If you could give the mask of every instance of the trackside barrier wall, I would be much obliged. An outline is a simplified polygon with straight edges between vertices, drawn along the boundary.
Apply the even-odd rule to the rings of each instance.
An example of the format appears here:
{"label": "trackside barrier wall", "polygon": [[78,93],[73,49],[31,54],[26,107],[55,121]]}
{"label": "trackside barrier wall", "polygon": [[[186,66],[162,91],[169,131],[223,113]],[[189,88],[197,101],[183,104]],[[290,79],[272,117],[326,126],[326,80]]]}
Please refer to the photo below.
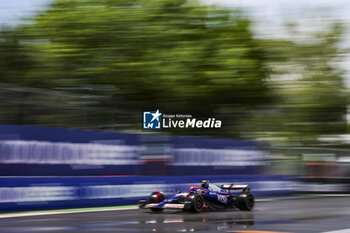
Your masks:
{"label": "trackside barrier wall", "polygon": [[304,191],[307,193],[313,194],[317,193],[318,194],[345,194],[343,193],[349,194],[350,192],[350,177],[300,177],[298,180],[303,183],[304,187]]}
{"label": "trackside barrier wall", "polygon": [[133,134],[87,130],[78,130],[30,126],[0,125],[0,176],[75,176],[108,175],[210,175],[259,174],[264,165],[264,154],[254,142],[241,140],[195,137],[186,137],[145,134]]}
{"label": "trackside barrier wall", "polygon": [[259,175],[251,175],[249,176],[154,176],[101,177],[14,177],[0,178],[0,211],[24,210],[45,209],[68,208],[102,206],[137,204],[139,199],[148,197],[151,192],[161,190],[167,195],[175,194],[177,190],[186,191],[190,185],[199,185],[202,179],[208,179],[211,183],[222,184],[226,183],[249,184],[253,193],[257,196],[286,195],[296,193],[300,184],[294,180],[293,176],[283,176],[277,175],[271,176]]}

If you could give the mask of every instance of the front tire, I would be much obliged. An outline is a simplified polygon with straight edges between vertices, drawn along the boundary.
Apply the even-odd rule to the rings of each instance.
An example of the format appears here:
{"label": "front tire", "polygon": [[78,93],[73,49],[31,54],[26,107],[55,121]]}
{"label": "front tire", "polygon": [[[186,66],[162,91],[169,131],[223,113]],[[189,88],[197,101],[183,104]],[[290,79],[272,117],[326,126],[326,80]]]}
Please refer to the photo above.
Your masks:
{"label": "front tire", "polygon": [[[151,193],[150,197],[149,198],[149,203],[159,203],[165,200],[165,196],[162,192],[158,191],[156,192]],[[161,208],[152,208],[150,209],[154,212],[161,212],[164,210]]]}
{"label": "front tire", "polygon": [[245,193],[240,193],[237,198],[237,207],[239,210],[246,211],[250,211],[254,208],[255,200],[255,199],[253,194],[248,192],[247,193],[243,192]]}
{"label": "front tire", "polygon": [[204,201],[203,197],[199,194],[195,193],[197,194],[190,194],[188,197],[188,198],[191,202],[191,206],[189,210],[189,211],[194,213],[198,213],[202,212],[202,211],[204,207]]}

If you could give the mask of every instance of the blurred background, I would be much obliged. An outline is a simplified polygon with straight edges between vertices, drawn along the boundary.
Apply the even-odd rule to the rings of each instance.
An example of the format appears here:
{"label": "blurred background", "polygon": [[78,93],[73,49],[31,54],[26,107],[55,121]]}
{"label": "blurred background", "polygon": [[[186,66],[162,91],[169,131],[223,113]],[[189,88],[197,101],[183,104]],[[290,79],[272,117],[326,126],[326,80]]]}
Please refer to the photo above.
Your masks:
{"label": "blurred background", "polygon": [[[143,192],[133,198],[148,194],[152,182],[183,185],[189,180],[197,182],[208,177],[217,182],[237,181],[251,184],[260,195],[287,194],[297,192],[350,192],[350,136],[349,132],[350,42],[350,2],[343,0],[309,2],[298,0],[269,1],[249,0],[240,1],[208,0],[197,1],[185,0],[98,0],[23,0],[0,2],[0,176],[0,195],[4,210],[31,208],[63,207],[61,201],[81,199],[80,207],[86,205],[85,199],[102,199],[106,202],[95,201],[95,205],[113,204],[111,198],[127,199],[132,191],[119,191],[128,184],[141,185]],[[175,129],[146,132],[142,130],[142,111],[156,109],[169,114],[190,114],[197,118],[213,117],[222,121],[221,129]],[[37,192],[56,183],[50,195],[39,198]],[[101,186],[99,195],[93,192],[95,186]],[[42,203],[51,199],[55,204]]]}

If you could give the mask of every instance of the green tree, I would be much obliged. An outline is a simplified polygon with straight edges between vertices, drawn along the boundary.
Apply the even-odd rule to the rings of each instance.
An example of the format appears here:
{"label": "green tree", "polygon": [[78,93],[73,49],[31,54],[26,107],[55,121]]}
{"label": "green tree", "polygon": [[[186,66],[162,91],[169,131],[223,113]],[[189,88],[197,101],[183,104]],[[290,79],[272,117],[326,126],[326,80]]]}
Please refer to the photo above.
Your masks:
{"label": "green tree", "polygon": [[[24,87],[20,97],[13,98],[17,105],[14,109],[5,107],[0,109],[0,120],[7,122],[18,118],[17,123],[72,127],[137,130],[141,128],[141,114],[143,110],[159,109],[166,113],[187,113],[199,118],[214,117],[223,121],[223,129],[203,132],[191,130],[171,133],[208,135],[267,139],[275,143],[279,138],[284,143],[315,144],[319,135],[345,133],[345,117],[348,100],[346,96],[342,73],[335,63],[343,54],[338,45],[343,29],[341,24],[335,23],[328,28],[322,27],[321,32],[304,40],[290,38],[282,40],[270,39],[258,39],[251,29],[252,22],[239,10],[228,10],[201,5],[197,2],[184,0],[98,0],[57,0],[43,13],[34,17],[32,23],[20,26],[12,30],[3,31],[0,40],[0,82],[14,84]],[[292,32],[299,39],[301,34]]]}
{"label": "green tree", "polygon": [[[22,82],[29,86],[56,89],[63,89],[86,94],[109,96],[110,100],[98,103],[99,107],[125,110],[125,118],[119,118],[120,123],[128,123],[133,128],[140,128],[141,109],[160,108],[163,112],[178,113],[189,113],[199,117],[212,117],[223,118],[224,129],[228,129],[239,118],[243,116],[247,109],[252,109],[269,100],[265,83],[268,73],[264,66],[264,56],[250,28],[252,22],[239,11],[229,11],[212,7],[202,6],[195,2],[183,0],[147,0],[125,1],[103,0],[99,1],[83,0],[58,0],[53,3],[47,11],[35,17],[33,24],[18,28],[20,40],[35,63],[28,68]],[[97,125],[104,116],[95,112],[94,120]],[[233,133],[221,131],[221,135]]]}
{"label": "green tree", "polygon": [[334,22],[325,27],[321,28],[320,32],[304,34],[294,34],[295,39],[277,41],[267,40],[263,42],[267,51],[266,56],[271,72],[271,77],[269,81],[269,85],[273,91],[271,93],[274,98],[274,104],[270,105],[254,114],[254,120],[247,125],[254,124],[255,128],[256,137],[261,138],[267,138],[278,145],[315,145],[319,144],[318,138],[323,135],[335,135],[347,132],[346,125],[346,119],[348,100],[348,94],[344,84],[343,73],[340,67],[339,63],[347,51],[339,46],[344,31],[343,26],[340,22]]}

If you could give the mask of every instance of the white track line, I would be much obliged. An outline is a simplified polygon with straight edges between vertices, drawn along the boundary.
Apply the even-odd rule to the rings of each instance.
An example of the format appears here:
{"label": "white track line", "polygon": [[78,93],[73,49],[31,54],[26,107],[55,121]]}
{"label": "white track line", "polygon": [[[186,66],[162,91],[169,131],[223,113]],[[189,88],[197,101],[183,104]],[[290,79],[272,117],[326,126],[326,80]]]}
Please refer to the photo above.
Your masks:
{"label": "white track line", "polygon": [[92,212],[114,211],[124,210],[128,210],[137,209],[137,207],[128,207],[124,208],[112,208],[100,209],[96,209],[90,210],[92,209],[82,210],[75,210],[63,211],[65,210],[59,211],[42,211],[26,213],[22,213],[4,214],[0,214],[0,219],[3,218],[9,218],[24,217],[37,216],[48,215],[67,214],[81,213]]}
{"label": "white track line", "polygon": [[323,232],[324,233],[350,233],[350,227],[349,229],[345,229],[333,231]]}
{"label": "white track line", "polygon": [[288,196],[284,197],[280,197],[264,198],[258,199],[255,201],[260,202],[271,201],[280,200],[284,200],[301,199],[317,198],[330,197],[350,197],[350,194],[321,194],[323,195],[319,195],[311,196],[313,195],[307,196],[292,196],[288,197]]}

